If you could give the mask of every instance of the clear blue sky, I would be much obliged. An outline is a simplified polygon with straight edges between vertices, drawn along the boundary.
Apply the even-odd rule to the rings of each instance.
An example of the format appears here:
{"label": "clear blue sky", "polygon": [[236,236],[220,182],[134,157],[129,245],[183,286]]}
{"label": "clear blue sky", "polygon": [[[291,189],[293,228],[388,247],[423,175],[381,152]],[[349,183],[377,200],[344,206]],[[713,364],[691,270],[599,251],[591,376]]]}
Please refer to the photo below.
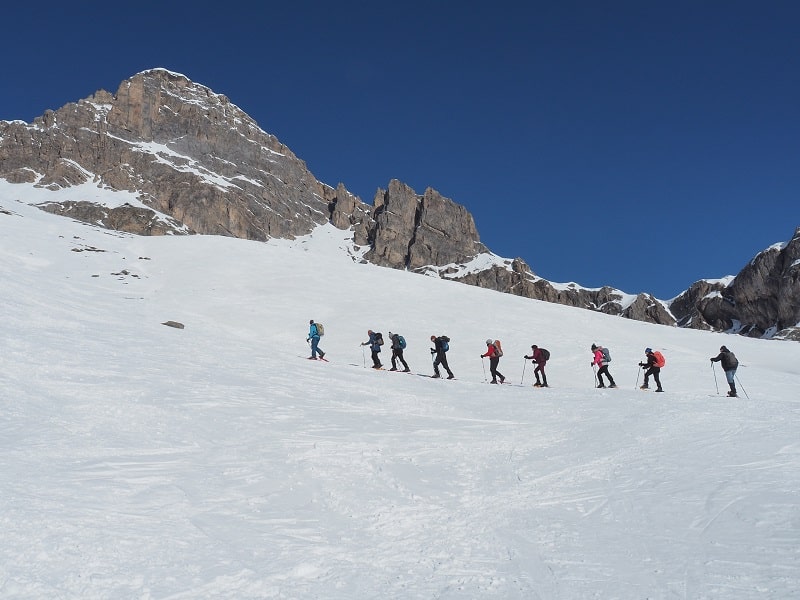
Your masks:
{"label": "clear blue sky", "polygon": [[14,3],[4,8],[0,118],[27,120],[103,89],[115,92],[121,81],[147,68],[166,67],[224,94],[300,156],[319,180],[334,186],[340,181],[367,202],[394,177],[421,193],[429,186],[469,208],[484,242],[498,255],[524,258],[538,275],[557,282],[575,281],[590,288],[608,284],[632,293],[647,291],[667,300],[698,279],[736,274],[760,249],[791,238],[800,214],[800,1],[728,1],[388,2],[142,2],[133,3],[83,2]]}

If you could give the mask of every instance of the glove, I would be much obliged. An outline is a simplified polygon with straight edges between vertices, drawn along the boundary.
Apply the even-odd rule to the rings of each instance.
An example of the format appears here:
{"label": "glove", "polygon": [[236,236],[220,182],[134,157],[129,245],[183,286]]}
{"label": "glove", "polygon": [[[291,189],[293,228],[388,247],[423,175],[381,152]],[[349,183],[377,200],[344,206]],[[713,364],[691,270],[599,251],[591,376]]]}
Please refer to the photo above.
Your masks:
{"label": "glove", "polygon": [[593,367],[595,363],[591,362],[590,364],[590,368],[592,365]]}
{"label": "glove", "polygon": [[530,359],[531,357],[526,355],[525,357],[524,355],[524,359]]}
{"label": "glove", "polygon": [[434,349],[430,349],[431,354],[435,354],[436,352],[436,350]]}

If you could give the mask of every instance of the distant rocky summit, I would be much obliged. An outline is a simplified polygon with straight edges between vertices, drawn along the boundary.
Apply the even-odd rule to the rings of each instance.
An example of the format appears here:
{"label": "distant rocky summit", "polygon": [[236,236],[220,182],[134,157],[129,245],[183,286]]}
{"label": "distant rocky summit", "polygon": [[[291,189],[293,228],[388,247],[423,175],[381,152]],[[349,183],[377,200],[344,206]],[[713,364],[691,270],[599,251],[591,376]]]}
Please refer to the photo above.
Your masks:
{"label": "distant rocky summit", "polygon": [[340,184],[335,188],[318,181],[299,158],[227,98],[176,73],[154,68],[124,80],[114,94],[103,91],[40,116],[32,123],[0,121],[0,179],[55,191],[73,189],[86,184],[129,193],[138,200],[115,206],[98,206],[90,197],[65,199],[58,194],[41,209],[108,228],[143,235],[214,234],[257,240],[303,236],[325,222],[353,232],[353,244],[366,249],[363,259],[378,265],[436,276],[503,292],[660,324],[800,340],[800,228],[789,243],[764,250],[730,282],[699,281],[671,302],[661,301],[648,294],[631,296],[611,287],[588,289],[575,284],[556,284],[537,277],[523,259],[504,259],[493,254],[481,242],[472,216],[465,208],[428,187],[421,195],[396,179],[377,192],[370,206]]}

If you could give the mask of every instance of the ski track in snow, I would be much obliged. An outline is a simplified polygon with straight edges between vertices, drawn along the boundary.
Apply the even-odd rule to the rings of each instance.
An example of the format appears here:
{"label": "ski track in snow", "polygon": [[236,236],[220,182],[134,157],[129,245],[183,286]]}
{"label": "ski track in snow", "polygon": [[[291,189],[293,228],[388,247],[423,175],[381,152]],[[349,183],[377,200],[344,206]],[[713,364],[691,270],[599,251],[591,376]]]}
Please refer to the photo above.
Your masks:
{"label": "ski track in snow", "polygon": [[[11,201],[7,186],[0,188],[0,244],[0,293],[5,311],[0,338],[0,525],[0,596],[11,598],[542,598],[792,598],[800,591],[800,462],[798,382],[800,345],[652,326],[352,262],[341,250],[343,234],[327,226],[304,240],[262,244],[219,238],[138,238],[105,232]],[[431,374],[428,337],[445,332],[453,339],[449,360],[457,381],[440,381],[364,369],[361,348],[367,328],[402,332],[410,343],[405,355],[414,373]],[[554,353],[547,371],[553,388],[484,385],[479,354],[486,336],[503,339],[502,371],[518,382],[529,343],[540,342]],[[750,399],[715,398],[708,360],[723,342],[736,351]],[[667,394],[642,394],[635,390],[636,364],[645,345],[664,348],[669,360],[661,375]],[[617,390],[593,389],[588,347],[595,341],[611,346]],[[310,316],[327,326],[321,343],[331,363],[301,360]],[[162,326],[170,318],[187,324],[183,331]],[[80,243],[105,252],[73,252]]]}

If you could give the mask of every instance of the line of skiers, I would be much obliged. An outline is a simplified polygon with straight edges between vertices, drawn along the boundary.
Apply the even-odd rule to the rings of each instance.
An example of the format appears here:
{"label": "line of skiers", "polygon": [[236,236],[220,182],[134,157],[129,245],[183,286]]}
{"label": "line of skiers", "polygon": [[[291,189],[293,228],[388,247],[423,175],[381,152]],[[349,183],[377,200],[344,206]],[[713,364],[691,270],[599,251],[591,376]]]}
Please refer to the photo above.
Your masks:
{"label": "line of skiers", "polygon": [[[611,359],[609,348],[592,343],[591,348],[593,356],[590,366],[595,370],[596,388],[616,388],[617,386],[609,370]],[[649,389],[649,380],[651,376],[656,384],[655,392],[663,392],[660,377],[660,372],[667,362],[661,352],[647,347],[645,351],[645,360],[637,365],[645,370],[643,385],[639,386],[643,390]],[[440,366],[448,373],[447,380],[455,378],[448,364],[446,355],[449,350],[450,337],[431,335],[430,340],[434,346],[430,350],[433,362],[434,378],[441,378]],[[710,359],[712,363],[720,362],[730,388],[728,397],[737,397],[735,378],[738,362],[734,354],[723,345],[718,355]],[[498,369],[500,357],[504,356],[500,340],[486,339],[487,351],[479,356],[489,359],[491,384],[503,384],[506,378]],[[523,356],[525,360],[531,360],[536,366],[534,373],[536,381],[533,387],[548,387],[545,367],[550,357],[549,351],[535,344],[531,346],[532,354]],[[410,372],[410,368],[402,354],[407,345],[404,336],[389,332],[392,354],[390,371],[398,371],[398,362],[404,367],[402,372]],[[367,333],[369,338],[360,346],[369,346],[374,370],[383,368],[379,355],[384,342],[382,334],[369,329]],[[311,360],[324,359],[325,354],[319,347],[320,337],[325,334],[323,326],[312,319],[307,340],[311,346]],[[608,385],[603,381],[606,377]]]}

